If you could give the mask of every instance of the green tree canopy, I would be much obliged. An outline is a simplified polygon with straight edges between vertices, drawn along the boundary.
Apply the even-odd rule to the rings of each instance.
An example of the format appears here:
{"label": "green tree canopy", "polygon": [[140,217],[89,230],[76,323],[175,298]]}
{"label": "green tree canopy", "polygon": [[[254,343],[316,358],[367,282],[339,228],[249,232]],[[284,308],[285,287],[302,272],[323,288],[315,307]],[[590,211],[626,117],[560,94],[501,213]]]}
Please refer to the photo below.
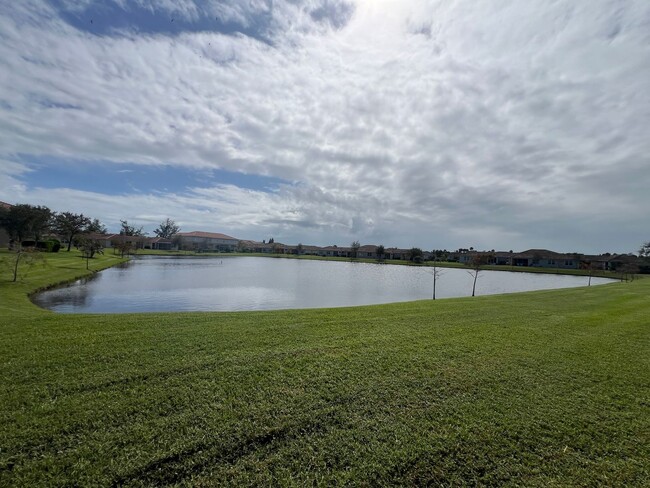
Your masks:
{"label": "green tree canopy", "polygon": [[87,226],[85,227],[84,232],[87,233],[105,234],[107,233],[107,229],[106,228],[99,220],[99,219],[94,218],[96,219],[91,220]]}
{"label": "green tree canopy", "polygon": [[52,212],[47,206],[35,206],[27,204],[17,204],[4,211],[0,220],[0,224],[7,232],[11,239],[21,242],[28,238],[32,238],[36,241],[40,240],[41,236],[49,229],[52,218]]}
{"label": "green tree canopy", "polygon": [[121,226],[120,235],[131,236],[143,236],[147,234],[143,231],[143,226],[138,227],[128,224],[128,221],[124,220],[120,220]]}
{"label": "green tree canopy", "polygon": [[74,237],[84,232],[87,227],[91,222],[91,220],[82,214],[76,214],[69,212],[56,213],[53,220],[53,231],[60,235],[65,236],[68,240],[68,246],[67,250],[70,251]]}
{"label": "green tree canopy", "polygon": [[180,227],[172,220],[168,218],[159,225],[159,226],[154,232],[156,236],[161,238],[170,239],[173,235],[178,233],[180,231]]}

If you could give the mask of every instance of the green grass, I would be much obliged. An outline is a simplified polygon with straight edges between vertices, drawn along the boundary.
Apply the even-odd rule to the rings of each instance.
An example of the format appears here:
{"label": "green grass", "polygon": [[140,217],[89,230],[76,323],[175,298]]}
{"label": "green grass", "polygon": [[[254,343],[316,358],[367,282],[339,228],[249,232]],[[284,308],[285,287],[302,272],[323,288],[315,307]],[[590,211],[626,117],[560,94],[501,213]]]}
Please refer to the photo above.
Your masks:
{"label": "green grass", "polygon": [[[137,486],[384,485],[647,486],[650,482],[650,279],[578,289],[340,309],[267,312],[100,315],[62,315],[37,309],[26,297],[29,291],[84,274],[85,263],[76,253],[52,255],[46,268],[33,269],[19,284],[9,283],[7,273],[0,277],[0,486]],[[106,266],[117,259],[109,254],[93,262],[94,267]]]}

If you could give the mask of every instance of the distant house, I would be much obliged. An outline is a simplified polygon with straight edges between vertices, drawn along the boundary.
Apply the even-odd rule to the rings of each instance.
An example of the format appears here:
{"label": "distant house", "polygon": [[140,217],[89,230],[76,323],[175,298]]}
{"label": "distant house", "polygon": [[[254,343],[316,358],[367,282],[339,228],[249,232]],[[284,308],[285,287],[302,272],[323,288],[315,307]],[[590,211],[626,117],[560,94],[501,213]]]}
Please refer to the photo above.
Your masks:
{"label": "distant house", "polygon": [[410,260],[410,251],[406,249],[392,248],[386,248],[384,254],[384,258],[394,260]]}
{"label": "distant house", "polygon": [[563,254],[544,249],[531,249],[513,255],[513,266],[528,266],[545,268],[564,269],[580,269],[581,256],[578,254]]}
{"label": "distant house", "polygon": [[237,250],[240,240],[224,234],[199,231],[192,232],[178,233],[173,236],[174,240],[178,239],[181,249],[185,250],[202,251],[224,251],[228,252]]}
{"label": "distant house", "polygon": [[360,246],[357,252],[357,258],[367,258],[376,259],[378,258],[377,251],[377,246],[373,245],[364,245]]}
{"label": "distant house", "polygon": [[173,250],[173,244],[171,240],[159,237],[155,238],[150,238],[148,243],[148,247],[146,243],[144,248],[149,247],[153,250]]}
{"label": "distant house", "polygon": [[627,254],[618,254],[612,256],[608,258],[606,265],[607,265],[607,270],[614,271],[620,271],[626,268],[631,269],[639,268],[638,267],[641,263],[641,259],[635,255]]}
{"label": "distant house", "polygon": [[253,241],[249,240],[240,240],[238,246],[238,250],[243,252],[260,253],[273,253],[273,244],[268,244],[264,242]]}
{"label": "distant house", "polygon": [[350,247],[339,247],[334,245],[332,246],[328,246],[320,248],[316,251],[317,255],[327,257],[352,257],[352,251]]}

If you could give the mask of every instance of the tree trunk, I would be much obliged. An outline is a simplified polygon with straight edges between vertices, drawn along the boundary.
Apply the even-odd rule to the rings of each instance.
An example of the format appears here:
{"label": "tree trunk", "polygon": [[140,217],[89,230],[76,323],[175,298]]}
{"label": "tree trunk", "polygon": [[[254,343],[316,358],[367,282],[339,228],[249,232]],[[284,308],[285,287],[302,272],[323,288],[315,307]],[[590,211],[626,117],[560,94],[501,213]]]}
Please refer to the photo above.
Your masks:
{"label": "tree trunk", "polygon": [[20,258],[21,258],[22,253],[20,252],[18,252],[16,256],[15,265],[14,267],[13,280],[11,281],[16,282],[17,278],[17,272]]}
{"label": "tree trunk", "polygon": [[478,268],[477,270],[474,271],[474,279],[473,284],[472,297],[476,296],[475,295],[475,292],[476,284],[479,272]]}

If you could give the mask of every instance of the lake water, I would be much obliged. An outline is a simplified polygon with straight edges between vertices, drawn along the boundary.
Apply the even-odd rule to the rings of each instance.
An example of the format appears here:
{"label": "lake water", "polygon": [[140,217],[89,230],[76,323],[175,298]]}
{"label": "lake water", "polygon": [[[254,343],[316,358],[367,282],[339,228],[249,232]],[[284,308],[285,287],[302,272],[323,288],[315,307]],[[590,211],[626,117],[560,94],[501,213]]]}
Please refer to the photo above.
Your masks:
{"label": "lake water", "polygon": [[[126,264],[107,269],[87,279],[79,280],[67,286],[40,293],[33,298],[34,303],[51,310],[69,313],[112,313],[178,311],[231,311],[339,307],[409,301],[432,298],[433,277],[431,268],[365,263],[250,257],[203,258],[199,257],[150,257],[135,257]],[[582,286],[586,286],[589,278],[581,276],[482,271],[478,279],[476,294],[483,295]],[[436,288],[436,298],[471,296],[472,278],[464,269],[440,268],[441,272]],[[613,280],[592,277],[592,285],[606,283]]]}

